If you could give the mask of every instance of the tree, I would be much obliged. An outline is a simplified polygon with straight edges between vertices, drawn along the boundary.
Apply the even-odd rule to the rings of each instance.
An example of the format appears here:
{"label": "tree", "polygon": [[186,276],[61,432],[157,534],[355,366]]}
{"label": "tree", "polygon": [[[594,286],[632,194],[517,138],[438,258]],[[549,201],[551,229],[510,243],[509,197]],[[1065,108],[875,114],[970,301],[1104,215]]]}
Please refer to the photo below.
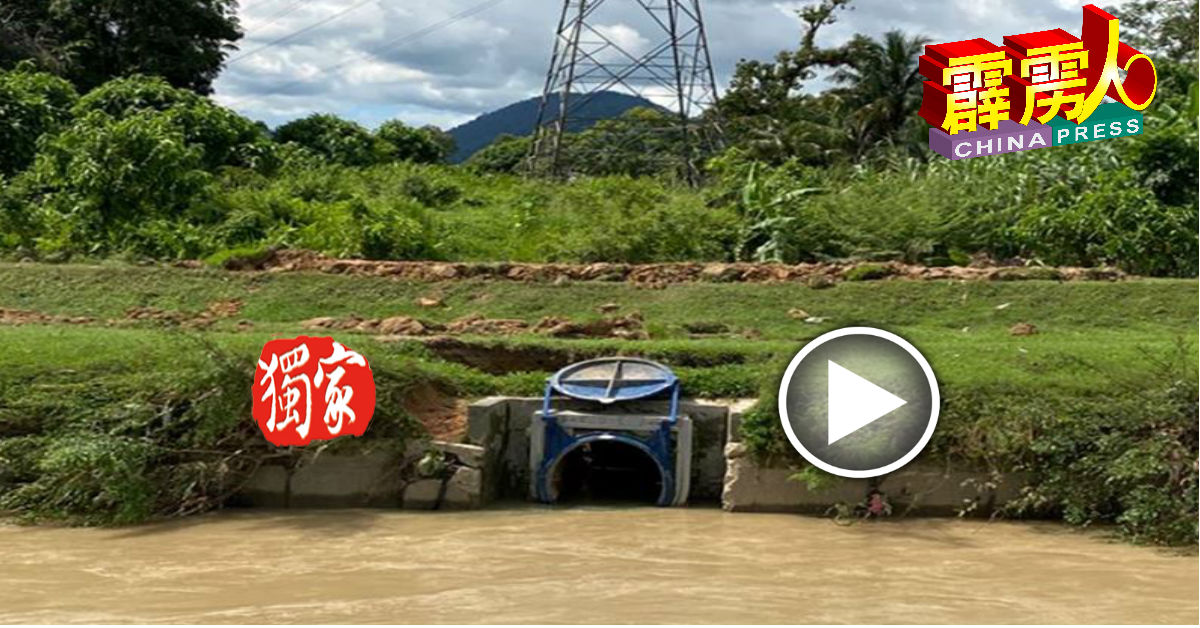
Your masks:
{"label": "tree", "polygon": [[485,147],[475,152],[464,162],[465,166],[480,172],[503,173],[512,174],[517,173],[525,163],[530,151],[532,139],[528,136],[516,136],[505,134],[501,134]]}
{"label": "tree", "polygon": [[663,109],[635,106],[616,118],[600,121],[584,131],[566,136],[566,141],[571,143],[570,154],[574,161],[567,165],[570,172],[599,176],[610,175],[645,176],[672,173],[685,177],[686,167],[683,154],[684,147],[677,119]]}
{"label": "tree", "polygon": [[[743,61],[739,64],[729,91],[718,105],[732,140],[749,158],[779,164],[793,157],[813,166],[844,162],[861,162],[878,149],[898,146],[910,153],[922,154],[914,149],[923,127],[915,117],[921,101],[923,80],[918,71],[918,58],[928,40],[893,30],[878,39],[859,34],[842,46],[827,48],[817,44],[819,30],[835,22],[838,12],[848,8],[849,0],[822,0],[796,11],[804,25],[797,50],[780,52],[773,62]],[[823,70],[831,70],[829,78],[835,86],[818,95],[804,92],[805,84]]]}
{"label": "tree", "polygon": [[343,119],[331,114],[314,114],[307,117],[289,122],[275,130],[275,139],[280,143],[292,142],[311,150],[329,160],[342,165],[353,166],[364,166],[374,164],[384,160],[391,149],[389,145],[379,140],[359,124]]}
{"label": "tree", "polygon": [[139,73],[161,76],[174,86],[208,93],[232,46],[242,35],[236,15],[237,0],[23,0],[18,3],[4,2],[0,8],[0,62],[9,65],[21,59],[30,59],[46,70],[55,72],[71,81],[83,92],[114,78]]}
{"label": "tree", "polygon": [[887,143],[907,143],[911,138],[905,136],[906,124],[923,130],[923,123],[917,122],[915,118],[923,96],[923,78],[918,71],[918,59],[929,40],[921,36],[909,36],[899,31],[888,31],[880,41],[863,35],[856,35],[846,44],[829,52],[825,63],[835,69],[830,78],[837,86],[825,94],[836,100],[840,118],[847,132],[842,134],[850,143],[846,148],[855,161],[861,161],[870,150]]}
{"label": "tree", "polygon": [[1198,5],[1194,0],[1140,0],[1107,9],[1109,13],[1120,18],[1121,39],[1157,61],[1164,59],[1180,62],[1189,62],[1194,66],[1197,58],[1198,36]]}
{"label": "tree", "polygon": [[729,88],[717,105],[725,125],[725,130],[730,143],[742,146],[752,158],[778,163],[800,153],[822,153],[820,149],[797,145],[810,140],[795,132],[813,125],[822,126],[823,112],[812,111],[815,97],[803,92],[804,86],[831,57],[830,52],[817,46],[816,39],[820,29],[836,22],[837,13],[848,8],[849,0],[822,0],[796,11],[804,25],[799,46],[795,51],[781,51],[772,63],[743,59],[737,66]]}
{"label": "tree", "polygon": [[115,119],[122,120],[143,112],[161,112],[177,127],[187,144],[198,146],[202,152],[205,169],[213,170],[223,166],[271,168],[273,162],[269,139],[258,124],[191,91],[173,87],[161,78],[136,75],[110,81],[83,96],[74,107],[72,113],[76,118],[83,118],[93,113],[102,113]]}
{"label": "tree", "polygon": [[142,111],[121,120],[97,111],[76,120],[71,126],[45,145],[34,166],[27,174],[31,187],[42,200],[43,248],[77,252],[97,252],[123,249],[140,225],[157,218],[176,218],[194,203],[211,178],[203,169],[203,151],[200,146],[187,143],[179,127],[165,113]]}
{"label": "tree", "polygon": [[399,120],[391,120],[382,124],[374,135],[388,144],[385,148],[393,159],[421,163],[442,163],[454,149],[454,139],[436,127],[428,126],[417,128],[412,127]]}
{"label": "tree", "polygon": [[805,25],[798,50],[778,52],[773,63],[753,60],[743,60],[738,63],[729,89],[720,102],[721,112],[735,117],[761,115],[772,116],[789,109],[803,99],[801,92],[806,81],[815,77],[817,69],[828,55],[816,45],[816,37],[820,29],[836,22],[837,13],[847,8],[851,0],[822,0],[795,11]]}
{"label": "tree", "polygon": [[0,122],[0,171],[0,175],[11,175],[23,170],[32,162],[37,149],[38,140],[44,135],[57,133],[71,118],[71,109],[78,97],[72,86],[64,80],[47,73],[31,71],[27,65],[7,73],[0,70]]}
{"label": "tree", "polygon": [[1140,0],[1109,9],[1110,13],[1121,19],[1121,39],[1152,58],[1156,67],[1158,83],[1154,101],[1147,110],[1144,134],[1122,143],[1129,156],[1129,161],[1161,203],[1181,207],[1195,207],[1197,200],[1197,78],[1198,12],[1197,2],[1182,0]]}
{"label": "tree", "polygon": [[22,61],[32,62],[37,67],[57,74],[64,70],[65,55],[58,42],[52,26],[49,14],[49,2],[30,1],[26,2],[0,2],[0,68],[12,68]]}

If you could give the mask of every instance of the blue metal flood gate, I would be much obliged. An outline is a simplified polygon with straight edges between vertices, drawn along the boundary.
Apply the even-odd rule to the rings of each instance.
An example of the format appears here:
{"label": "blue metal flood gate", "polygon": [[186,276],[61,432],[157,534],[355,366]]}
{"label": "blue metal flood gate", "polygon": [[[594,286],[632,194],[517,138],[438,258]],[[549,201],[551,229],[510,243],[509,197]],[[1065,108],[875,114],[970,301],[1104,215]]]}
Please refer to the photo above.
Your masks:
{"label": "blue metal flood gate", "polygon": [[[617,443],[634,448],[650,458],[660,472],[661,488],[656,503],[662,506],[686,504],[690,483],[692,425],[689,417],[678,415],[680,388],[678,379],[670,369],[658,363],[638,358],[617,357],[590,360],[574,364],[559,371],[548,380],[542,408],[532,419],[530,430],[530,459],[531,495],[540,502],[553,503],[559,498],[555,480],[556,469],[568,454],[591,443]],[[668,401],[666,414],[639,413],[629,408],[632,402],[665,396]],[[554,409],[555,394],[582,401],[574,404],[585,409]]]}

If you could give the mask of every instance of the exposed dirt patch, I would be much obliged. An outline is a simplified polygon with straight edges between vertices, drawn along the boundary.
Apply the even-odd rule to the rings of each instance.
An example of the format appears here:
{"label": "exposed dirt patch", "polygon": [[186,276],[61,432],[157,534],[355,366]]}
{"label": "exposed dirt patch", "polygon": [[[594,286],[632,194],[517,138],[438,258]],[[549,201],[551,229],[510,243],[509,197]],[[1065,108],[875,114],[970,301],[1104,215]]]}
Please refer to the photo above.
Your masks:
{"label": "exposed dirt patch", "polygon": [[1010,334],[1014,336],[1030,336],[1035,335],[1039,332],[1035,325],[1027,323],[1021,322],[1014,325],[1010,328]]}
{"label": "exposed dirt patch", "polygon": [[637,265],[613,263],[571,264],[463,263],[419,261],[386,261],[330,258],[310,251],[283,250],[272,252],[245,269],[275,272],[311,271],[338,274],[390,277],[414,281],[438,281],[473,278],[477,279],[534,282],[591,281],[624,281],[651,287],[684,282],[801,282],[812,287],[825,287],[851,278],[879,280],[997,280],[1052,279],[1065,281],[1082,280],[1117,280],[1126,276],[1118,270],[1107,268],[1049,268],[1023,265],[1022,260],[1005,260],[1002,264],[982,258],[968,266],[932,267],[896,262],[871,263],[872,272],[864,274],[861,262],[783,264],[771,263],[670,263]]}
{"label": "exposed dirt patch", "polygon": [[695,352],[681,351],[658,355],[643,355],[636,351],[603,349],[589,350],[576,347],[553,347],[530,345],[515,346],[494,341],[475,341],[446,336],[434,336],[419,341],[440,359],[465,365],[490,374],[498,375],[521,372],[552,372],[580,361],[603,356],[617,355],[635,357],[644,357],[668,362],[674,366],[707,368],[720,365],[739,364],[746,362],[746,354],[734,352]]}
{"label": "exposed dirt patch", "polygon": [[[111,326],[123,326],[139,322],[149,322],[168,325],[175,325],[192,328],[206,328],[219,319],[236,316],[241,310],[242,304],[240,300],[213,301],[202,312],[190,312],[170,310],[147,306],[137,306],[127,309],[123,317],[104,321]],[[34,323],[41,324],[90,324],[98,322],[94,316],[73,316],[49,314],[33,311],[0,308],[0,324],[18,325]],[[247,330],[253,327],[252,323],[242,320],[236,327],[240,330]]]}
{"label": "exposed dirt patch", "polygon": [[[141,306],[136,306],[128,309],[124,317],[124,321],[150,321],[178,325],[198,319],[199,315],[175,310],[165,310],[157,307]],[[201,323],[194,326],[202,327],[207,326]],[[109,321],[115,324],[121,321]]]}
{"label": "exposed dirt patch", "polygon": [[[198,329],[207,329],[219,319],[234,317],[240,312],[243,305],[242,300],[235,299],[231,300],[220,300],[209,303],[204,310],[197,312],[190,312],[175,310],[167,310],[155,307],[145,306],[137,306],[129,308],[126,312],[124,319],[112,320],[108,321],[110,325],[119,325],[126,324],[131,321],[147,321]],[[237,329],[242,330],[249,329],[253,324],[247,325],[248,321],[242,321],[237,325]]]}
{"label": "exposed dirt patch", "polygon": [[75,316],[55,315],[32,311],[0,308],[0,324],[10,325],[35,324],[86,324],[94,322],[94,318],[86,316]]}
{"label": "exposed dirt patch", "polygon": [[643,328],[643,318],[638,312],[623,316],[611,317],[579,323],[563,317],[545,317],[534,327],[534,331],[553,337],[566,338],[605,337],[628,339],[647,339],[648,335]]}
{"label": "exposed dirt patch", "polygon": [[556,348],[524,346],[520,347],[466,342],[449,336],[438,336],[424,340],[424,345],[441,359],[465,365],[490,374],[503,374],[535,371],[548,372],[558,370],[572,363],[591,356],[582,356],[574,351]]}
{"label": "exposed dirt patch", "polygon": [[466,433],[466,425],[467,401],[444,395],[444,394],[431,384],[420,384],[406,395],[403,408],[421,423],[434,439],[456,442]]}
{"label": "exposed dirt patch", "polygon": [[694,321],[682,324],[684,328],[691,336],[713,336],[726,335],[730,333],[730,329],[728,325],[715,321]]}
{"label": "exposed dirt patch", "polygon": [[318,317],[303,321],[299,324],[306,329],[352,330],[391,336],[468,335],[510,335],[522,333],[533,333],[562,338],[601,338],[644,339],[648,337],[643,328],[643,321],[640,314],[634,313],[625,316],[609,317],[596,320],[579,322],[563,317],[545,317],[533,325],[521,319],[493,319],[474,314],[443,324],[402,316],[377,319],[367,319],[352,315],[346,318]]}
{"label": "exposed dirt patch", "polygon": [[206,309],[203,313],[215,318],[227,318],[235,316],[239,314],[244,304],[240,299],[232,299],[230,300],[220,300],[209,303]]}
{"label": "exposed dirt patch", "polygon": [[472,314],[452,322],[442,330],[455,334],[494,335],[506,335],[519,333],[529,330],[529,325],[525,321],[517,319],[489,319],[476,314]]}

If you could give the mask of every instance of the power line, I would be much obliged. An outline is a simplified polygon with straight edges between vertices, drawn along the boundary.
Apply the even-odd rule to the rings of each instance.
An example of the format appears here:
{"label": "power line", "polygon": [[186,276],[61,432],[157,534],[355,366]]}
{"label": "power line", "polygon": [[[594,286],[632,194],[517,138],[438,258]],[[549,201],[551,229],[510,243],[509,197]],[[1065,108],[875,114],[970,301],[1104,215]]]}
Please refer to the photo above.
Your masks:
{"label": "power line", "polygon": [[262,31],[267,27],[274,24],[284,17],[293,13],[298,9],[307,4],[308,0],[298,0],[276,13],[265,22],[254,29],[256,31]]}
{"label": "power line", "polygon": [[[411,42],[472,16],[487,10],[505,1],[503,0],[487,0],[437,22],[394,39],[381,46],[371,50],[357,53],[352,57],[336,64],[319,69],[314,76],[318,76],[334,70],[339,69],[360,58],[371,57],[390,50],[398,46]],[[276,90],[281,90],[303,82],[306,79],[297,79],[278,86]]]}
{"label": "power line", "polygon": [[348,13],[377,0],[360,0],[360,1],[306,27],[300,29],[289,34],[274,40],[260,47],[238,56],[228,61],[226,65],[231,65],[243,59],[247,58],[267,49],[315,29],[343,16]]}

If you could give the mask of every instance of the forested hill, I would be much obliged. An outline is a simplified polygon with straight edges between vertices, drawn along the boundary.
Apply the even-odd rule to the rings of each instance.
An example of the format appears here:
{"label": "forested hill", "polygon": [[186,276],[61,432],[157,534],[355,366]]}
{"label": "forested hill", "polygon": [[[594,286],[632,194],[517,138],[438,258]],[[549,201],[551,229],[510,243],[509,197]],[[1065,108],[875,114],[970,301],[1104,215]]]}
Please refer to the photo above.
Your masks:
{"label": "forested hill", "polygon": [[[530,134],[538,114],[540,97],[533,97],[482,115],[448,131],[456,142],[456,150],[448,159],[453,163],[461,162],[488,145],[501,135],[524,136]],[[656,107],[653,103],[642,98],[616,92],[602,92],[595,95],[580,109],[579,116],[596,120],[614,118],[634,107]],[[578,123],[571,126],[568,131],[581,131],[591,123]],[[558,95],[553,95],[548,105],[554,109],[558,108]]]}

